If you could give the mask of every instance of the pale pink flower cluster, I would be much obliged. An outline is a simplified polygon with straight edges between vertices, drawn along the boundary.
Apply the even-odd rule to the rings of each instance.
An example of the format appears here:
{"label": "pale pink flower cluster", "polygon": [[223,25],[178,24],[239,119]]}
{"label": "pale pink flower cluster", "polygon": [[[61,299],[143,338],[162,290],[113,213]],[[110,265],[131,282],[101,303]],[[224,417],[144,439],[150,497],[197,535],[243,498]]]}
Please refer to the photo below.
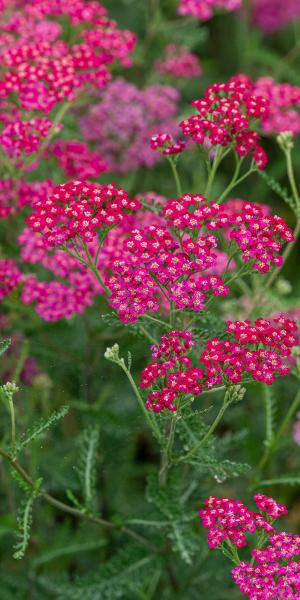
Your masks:
{"label": "pale pink flower cluster", "polygon": [[213,15],[215,11],[225,10],[228,11],[235,11],[241,8],[241,0],[179,0],[178,13],[181,15],[189,15],[203,21],[209,20]]}
{"label": "pale pink flower cluster", "polygon": [[253,14],[253,19],[255,24],[268,33],[272,33],[285,27],[290,23],[300,17],[300,0],[252,0]]}
{"label": "pale pink flower cluster", "polygon": [[177,46],[176,44],[169,44],[165,49],[165,56],[160,60],[156,61],[155,68],[159,73],[171,75],[176,78],[191,79],[198,77],[202,74],[202,70],[198,56],[181,46]]}
{"label": "pale pink flower cluster", "polygon": [[96,149],[104,158],[108,165],[109,170],[119,172],[129,172],[143,166],[148,167],[154,166],[160,158],[159,154],[152,152],[149,143],[152,136],[158,132],[168,131],[169,135],[178,135],[179,129],[175,121],[175,116],[178,111],[179,93],[174,87],[159,85],[154,85],[141,89],[120,78],[118,78],[108,84],[101,94],[99,101],[88,109],[80,121],[81,132],[86,140],[94,143]]}

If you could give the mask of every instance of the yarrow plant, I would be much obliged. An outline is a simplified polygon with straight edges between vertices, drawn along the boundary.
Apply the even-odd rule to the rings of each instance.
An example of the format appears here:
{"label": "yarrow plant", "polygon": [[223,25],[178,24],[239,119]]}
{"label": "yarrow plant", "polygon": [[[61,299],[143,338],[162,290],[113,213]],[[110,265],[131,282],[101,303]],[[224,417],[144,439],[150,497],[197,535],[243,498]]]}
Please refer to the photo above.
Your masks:
{"label": "yarrow plant", "polygon": [[[258,21],[256,0],[242,6],[240,0],[184,0],[174,3],[132,3],[125,20],[137,27],[137,34],[117,23],[97,0],[0,0],[0,115],[0,390],[1,422],[0,467],[3,514],[0,541],[4,562],[0,575],[4,598],[62,598],[191,600],[200,596],[222,600],[243,595],[255,600],[300,598],[297,487],[299,480],[297,449],[299,442],[300,378],[299,307],[292,293],[293,262],[287,262],[300,237],[300,196],[297,178],[300,90],[294,62],[299,50],[297,43],[278,65],[273,56],[290,37],[265,37],[251,26]],[[238,56],[227,56],[223,39],[230,32],[239,48]],[[263,15],[260,26],[269,32],[277,30],[275,2],[273,15]],[[123,19],[121,2],[112,10]],[[279,17],[280,27],[296,15],[291,16]],[[13,559],[7,546],[15,536]],[[267,43],[266,53],[258,52],[261,43]],[[234,564],[230,579],[227,558]]]}
{"label": "yarrow plant", "polygon": [[[273,598],[289,599],[298,597],[300,588],[299,569],[298,561],[293,557],[299,557],[300,549],[300,536],[287,532],[275,532],[274,522],[283,515],[289,514],[286,506],[278,503],[274,499],[262,494],[255,494],[254,501],[259,512],[254,512],[235,499],[210,497],[205,501],[206,507],[199,512],[203,527],[209,528],[208,541],[210,548],[218,548],[237,565],[232,569],[232,576],[235,583],[240,589],[243,595],[253,600],[265,600]],[[250,535],[256,535],[258,546],[251,551],[252,561],[248,562],[240,559],[237,549],[247,546],[250,541]],[[258,531],[262,533],[257,537]]]}

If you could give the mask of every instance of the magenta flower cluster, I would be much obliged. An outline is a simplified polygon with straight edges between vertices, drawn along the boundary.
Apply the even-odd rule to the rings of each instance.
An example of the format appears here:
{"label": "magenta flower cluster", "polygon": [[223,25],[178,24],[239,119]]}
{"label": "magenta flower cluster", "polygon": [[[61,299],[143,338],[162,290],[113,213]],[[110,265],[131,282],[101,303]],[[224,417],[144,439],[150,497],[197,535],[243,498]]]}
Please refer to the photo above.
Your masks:
{"label": "magenta flower cluster", "polygon": [[[141,383],[141,388],[152,388],[145,406],[158,412],[166,408],[173,411],[177,409],[184,394],[199,395],[204,388],[210,389],[219,385],[238,384],[246,377],[250,377],[256,381],[262,381],[268,385],[272,384],[277,376],[290,373],[290,368],[285,364],[284,359],[290,356],[292,347],[298,343],[295,334],[297,327],[295,321],[281,316],[274,320],[274,325],[271,321],[261,318],[256,320],[253,324],[249,321],[228,322],[226,331],[232,336],[226,339],[215,338],[207,340],[204,349],[199,358],[200,368],[192,366],[191,357],[180,348],[180,352],[174,350],[172,344],[174,339],[188,339],[188,349],[195,345],[191,331],[172,331],[161,338],[161,344],[157,347],[151,348],[153,358],[160,358],[159,362],[150,363],[142,372]],[[265,506],[264,511],[269,507]]]}
{"label": "magenta flower cluster", "polygon": [[254,94],[251,83],[243,76],[235,76],[225,83],[216,83],[206,89],[204,97],[191,103],[197,110],[198,114],[192,116],[179,123],[185,136],[191,136],[194,141],[202,145],[208,141],[214,146],[219,145],[225,148],[232,147],[239,156],[243,157],[250,153],[260,169],[264,168],[267,160],[265,152],[259,143],[259,135],[252,129],[252,122],[266,114],[269,109],[269,102],[263,97]]}

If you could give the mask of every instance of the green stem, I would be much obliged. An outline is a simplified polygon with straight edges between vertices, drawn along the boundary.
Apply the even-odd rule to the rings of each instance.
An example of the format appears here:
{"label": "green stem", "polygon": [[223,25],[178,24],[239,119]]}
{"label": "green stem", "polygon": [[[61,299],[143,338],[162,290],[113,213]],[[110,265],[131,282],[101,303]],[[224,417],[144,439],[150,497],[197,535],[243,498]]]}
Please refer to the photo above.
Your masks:
{"label": "green stem", "polygon": [[11,395],[8,399],[8,403],[10,415],[11,427],[11,437],[12,455],[15,456],[16,454],[16,426],[15,413],[14,404],[12,396]]}
{"label": "green stem", "polygon": [[291,188],[293,195],[294,198],[298,207],[300,207],[300,199],[295,179],[293,165],[292,161],[291,150],[286,150],[285,152],[287,167],[287,172]]}
{"label": "green stem", "polygon": [[175,182],[177,194],[178,194],[178,198],[182,196],[182,188],[178,172],[177,167],[174,161],[174,159],[170,158],[168,158],[172,171]]}
{"label": "green stem", "polygon": [[145,404],[142,398],[134,380],[130,372],[127,368],[123,359],[122,359],[116,364],[119,364],[126,375],[129,381],[137,399],[141,409],[150,427],[158,441],[162,440],[161,439],[161,433],[155,420],[150,415],[149,411],[146,409]]}
{"label": "green stem", "polygon": [[242,162],[242,160],[240,160],[237,164],[235,173],[231,181],[227,187],[218,199],[217,202],[220,203],[223,201],[232,190],[250,175],[256,171],[257,169],[252,167],[245,173],[241,176],[242,177],[237,178],[239,173]]}
{"label": "green stem", "polygon": [[218,167],[222,159],[222,149],[219,145],[216,150],[214,160],[210,171],[205,189],[204,194],[205,197],[209,196],[213,183]]}
{"label": "green stem", "polygon": [[168,329],[172,329],[172,328],[169,324],[162,321],[158,319],[147,314],[144,314],[143,317],[156,323]]}
{"label": "green stem", "polygon": [[263,467],[267,464],[276,450],[281,439],[287,428],[289,424],[291,419],[297,410],[300,405],[300,389],[296,395],[285,416],[270,446],[266,450],[256,468],[257,471],[261,471]]}
{"label": "green stem", "polygon": [[159,481],[162,486],[166,484],[167,474],[168,469],[170,465],[171,453],[174,441],[175,433],[176,430],[177,414],[173,414],[171,418],[170,428],[167,443],[162,453],[161,467],[159,474]]}
{"label": "green stem", "polygon": [[207,432],[201,440],[187,453],[179,458],[178,458],[176,462],[184,461],[190,459],[194,454],[198,452],[199,449],[205,445],[217,427],[221,420],[225,412],[230,404],[228,401],[224,401],[221,408],[213,422]]}

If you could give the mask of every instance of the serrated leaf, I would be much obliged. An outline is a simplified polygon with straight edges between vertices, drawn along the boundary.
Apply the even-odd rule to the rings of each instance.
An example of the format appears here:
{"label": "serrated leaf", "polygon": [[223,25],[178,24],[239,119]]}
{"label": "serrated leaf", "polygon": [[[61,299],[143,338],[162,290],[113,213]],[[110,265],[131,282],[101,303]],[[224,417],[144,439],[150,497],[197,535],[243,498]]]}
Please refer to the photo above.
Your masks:
{"label": "serrated leaf", "polygon": [[265,171],[257,171],[261,178],[265,181],[269,188],[273,191],[287,204],[288,204],[295,214],[297,212],[297,208],[294,199],[289,194],[287,189],[283,187],[272,177]]}
{"label": "serrated leaf", "polygon": [[285,476],[267,480],[263,480],[254,485],[256,486],[255,487],[265,486],[276,485],[300,485],[300,474],[296,474],[296,475]]}
{"label": "serrated leaf", "polygon": [[266,423],[265,438],[264,443],[267,449],[271,446],[274,438],[274,433],[276,426],[275,421],[276,409],[275,398],[272,389],[267,386],[264,386],[264,396],[263,394],[265,406]]}
{"label": "serrated leaf", "polygon": [[66,416],[69,411],[69,406],[62,406],[59,410],[54,412],[46,419],[42,419],[38,422],[28,431],[24,434],[23,438],[17,444],[17,450],[18,452],[26,446],[28,445],[53,426],[61,419]]}
{"label": "serrated leaf", "polygon": [[83,488],[83,494],[85,507],[89,509],[94,508],[96,495],[96,470],[97,454],[99,439],[99,427],[89,427],[82,433],[80,441],[80,458],[78,468],[77,468]]}
{"label": "serrated leaf", "polygon": [[32,522],[32,508],[35,500],[39,493],[39,489],[42,481],[41,479],[36,481],[35,486],[31,491],[31,492],[23,501],[23,503],[18,513],[17,519],[18,523],[18,535],[20,540],[14,547],[15,551],[12,557],[18,560],[22,559],[28,546],[30,538]]}

